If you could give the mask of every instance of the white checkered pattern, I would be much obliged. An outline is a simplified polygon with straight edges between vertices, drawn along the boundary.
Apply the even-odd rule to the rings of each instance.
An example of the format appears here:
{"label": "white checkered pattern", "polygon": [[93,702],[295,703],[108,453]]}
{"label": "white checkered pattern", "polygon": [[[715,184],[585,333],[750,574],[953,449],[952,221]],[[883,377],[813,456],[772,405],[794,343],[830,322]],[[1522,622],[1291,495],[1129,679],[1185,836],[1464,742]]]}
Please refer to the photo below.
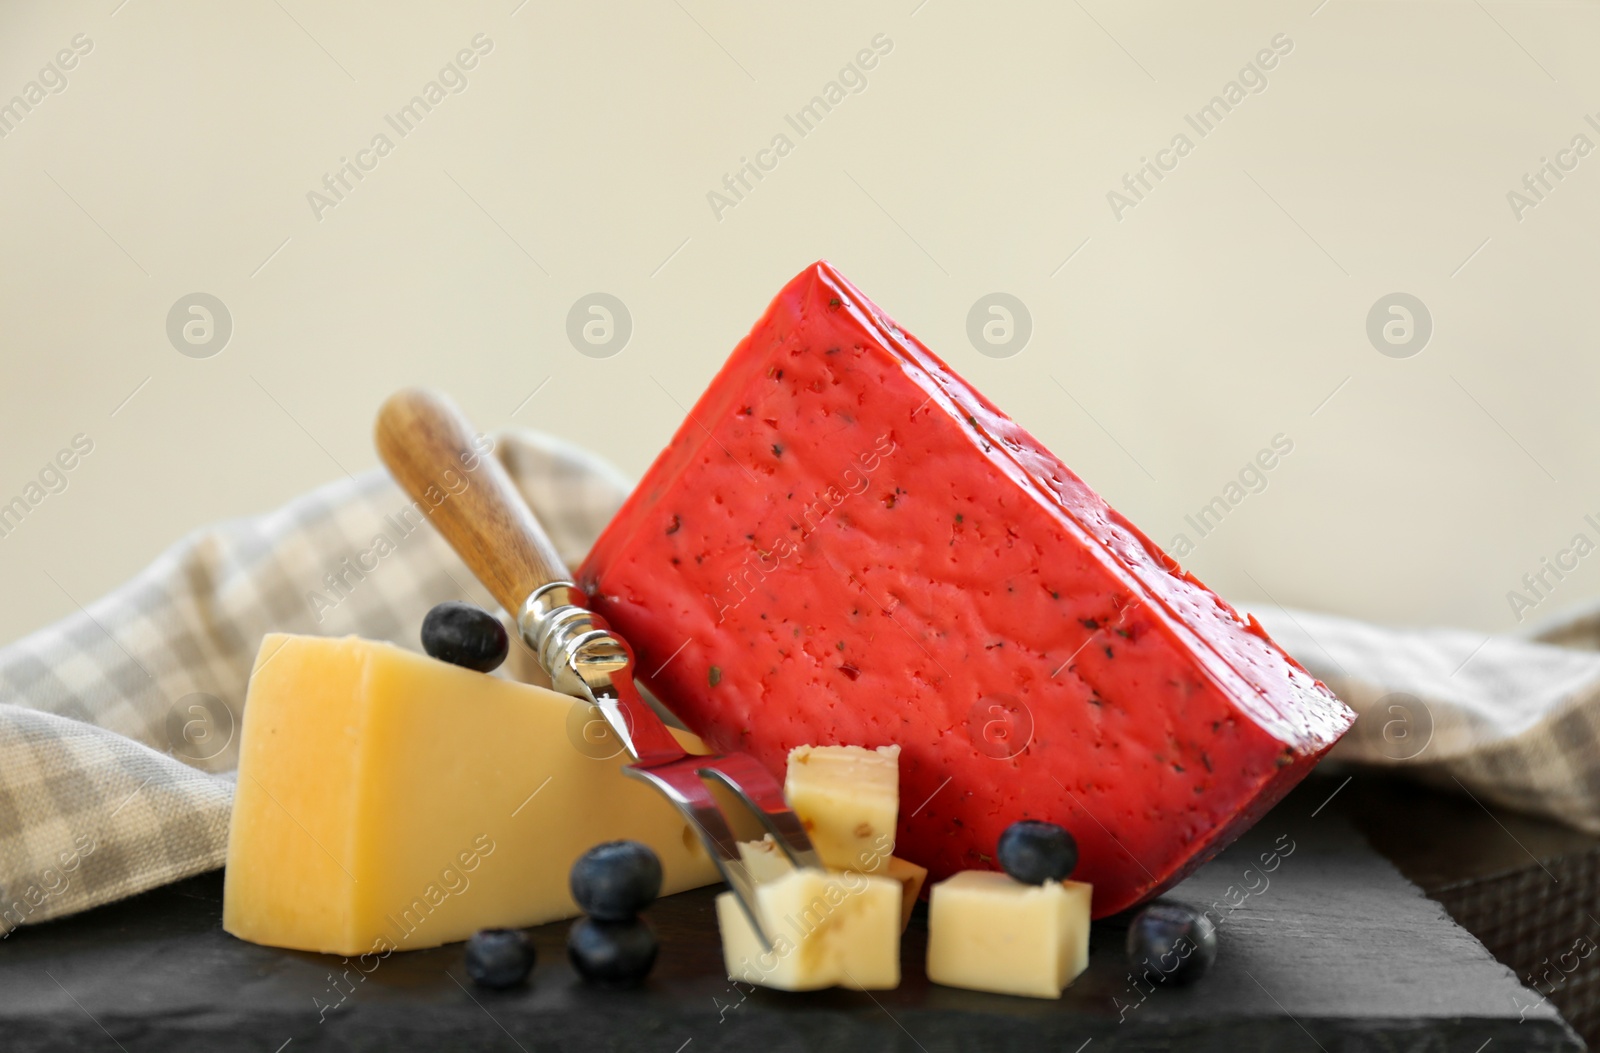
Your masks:
{"label": "white checkered pattern", "polygon": [[[488,594],[430,526],[423,522],[404,538],[392,519],[411,503],[385,473],[377,470],[318,489],[273,513],[203,529],[178,543],[133,580],[79,612],[0,651],[0,933],[131,895],[223,864],[237,753],[237,728],[258,643],[268,631],[375,637],[420,650],[418,632],[427,609],[445,599],[466,599],[494,609]],[[625,479],[593,456],[542,435],[520,433],[497,436],[497,453],[543,521],[560,553],[576,564],[630,488]],[[369,548],[380,532],[397,544],[359,579],[340,564]],[[345,596],[331,591],[323,578],[345,572]],[[313,603],[317,591],[334,605]]]}

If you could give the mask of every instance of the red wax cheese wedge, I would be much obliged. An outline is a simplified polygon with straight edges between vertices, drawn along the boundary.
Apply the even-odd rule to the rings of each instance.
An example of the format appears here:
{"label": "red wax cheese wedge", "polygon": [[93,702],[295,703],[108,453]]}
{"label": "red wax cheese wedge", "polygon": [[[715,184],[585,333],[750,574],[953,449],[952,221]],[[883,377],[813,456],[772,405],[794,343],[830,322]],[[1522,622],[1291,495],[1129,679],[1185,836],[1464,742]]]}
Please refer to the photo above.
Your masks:
{"label": "red wax cheese wedge", "polygon": [[1223,848],[1296,784],[1354,720],[1354,714],[1269,638],[1179,566],[1066,467],[824,262],[791,280],[733,354],[596,545],[579,573],[597,608],[636,649],[640,674],[690,727],[720,751],[749,751],[781,779],[789,749],[806,744],[900,745],[901,811],[895,853],[929,868],[931,882],[966,868],[990,867],[1001,830],[1024,816],[1059,822],[1076,836],[1082,857],[1074,878],[1093,884],[1095,916],[1117,912],[1162,891]]}

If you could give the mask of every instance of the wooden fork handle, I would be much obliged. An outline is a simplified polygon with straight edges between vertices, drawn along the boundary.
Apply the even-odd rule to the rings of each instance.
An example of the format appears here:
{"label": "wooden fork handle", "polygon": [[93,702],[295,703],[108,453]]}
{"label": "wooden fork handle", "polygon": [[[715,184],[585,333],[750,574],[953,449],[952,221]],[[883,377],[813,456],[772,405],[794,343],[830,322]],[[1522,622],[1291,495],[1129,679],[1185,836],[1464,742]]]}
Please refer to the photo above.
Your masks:
{"label": "wooden fork handle", "polygon": [[516,616],[527,598],[542,584],[570,581],[570,572],[487,441],[475,436],[467,420],[451,401],[438,392],[414,388],[395,392],[380,408],[374,430],[378,455],[399,484],[419,504],[433,524],[504,609]]}

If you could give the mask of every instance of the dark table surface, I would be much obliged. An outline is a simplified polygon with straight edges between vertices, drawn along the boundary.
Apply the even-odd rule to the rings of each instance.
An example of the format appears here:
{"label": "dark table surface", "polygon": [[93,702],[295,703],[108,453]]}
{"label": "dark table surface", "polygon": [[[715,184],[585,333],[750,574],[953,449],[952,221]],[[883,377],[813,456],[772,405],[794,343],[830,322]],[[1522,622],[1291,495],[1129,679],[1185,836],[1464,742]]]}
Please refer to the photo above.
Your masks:
{"label": "dark table surface", "polygon": [[[476,989],[464,975],[460,945],[390,956],[368,976],[337,958],[253,946],[220,931],[221,875],[207,875],[72,918],[20,930],[0,945],[0,1050],[248,1051],[296,1053],[306,1050],[646,1050],[667,1053],[749,1050],[1059,1050],[1070,1053],[1110,1050],[1426,1050],[1469,1053],[1583,1048],[1551,1004],[1530,991],[1381,855],[1325,800],[1340,783],[1316,778],[1268,815],[1248,836],[1181,886],[1175,896],[1218,909],[1221,949],[1215,970],[1194,988],[1148,992],[1131,980],[1121,946],[1126,924],[1117,918],[1095,923],[1089,969],[1058,1002],[1008,997],[931,986],[922,967],[927,931],[922,907],[904,939],[904,981],[897,991],[790,994],[732,986],[724,977],[712,908],[712,888],[664,899],[650,913],[662,937],[662,958],[646,988],[624,993],[581,985],[564,959],[565,922],[533,930],[540,962],[528,988],[503,993]],[[1275,870],[1260,861],[1278,851]]]}
{"label": "dark table surface", "polygon": [[1375,847],[1521,978],[1539,996],[1547,997],[1591,1047],[1600,1046],[1600,917],[1600,838],[1542,818],[1493,807],[1455,787],[1443,791],[1394,777],[1363,773],[1355,776],[1336,801]]}

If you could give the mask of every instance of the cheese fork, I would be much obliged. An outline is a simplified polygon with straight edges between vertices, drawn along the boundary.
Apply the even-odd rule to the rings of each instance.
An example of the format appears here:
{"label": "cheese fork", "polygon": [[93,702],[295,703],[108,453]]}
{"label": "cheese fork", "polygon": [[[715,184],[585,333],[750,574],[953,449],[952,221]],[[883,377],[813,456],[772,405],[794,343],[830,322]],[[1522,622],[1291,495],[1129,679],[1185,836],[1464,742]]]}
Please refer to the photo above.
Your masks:
{"label": "cheese fork", "polygon": [[799,818],[788,807],[777,779],[748,754],[689,755],[639,694],[633,679],[634,656],[629,646],[594,613],[538,521],[498,460],[479,451],[467,420],[444,395],[409,388],[392,395],[379,410],[375,431],[378,454],[405,492],[432,509],[430,520],[497,601],[517,618],[517,628],[558,691],[595,706],[635,761],[622,771],[655,787],[690,821],[767,951],[773,947],[756,908],[755,885],[741,859],[736,839],[706,780],[720,782],[760,823],[796,867],[823,867]]}

